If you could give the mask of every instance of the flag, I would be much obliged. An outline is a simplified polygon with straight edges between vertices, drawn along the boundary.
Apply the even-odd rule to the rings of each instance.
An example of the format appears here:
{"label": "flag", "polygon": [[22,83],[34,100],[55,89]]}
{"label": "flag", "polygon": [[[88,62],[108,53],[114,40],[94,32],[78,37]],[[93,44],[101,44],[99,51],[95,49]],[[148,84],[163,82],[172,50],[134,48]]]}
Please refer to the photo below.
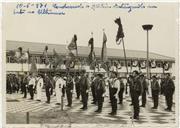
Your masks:
{"label": "flag", "polygon": [[76,34],[75,34],[72,39],[70,44],[68,45],[68,49],[71,50],[77,50],[77,38]]}
{"label": "flag", "polygon": [[145,69],[146,67],[146,61],[140,61],[139,64],[140,62],[140,67],[141,69]]}
{"label": "flag", "polygon": [[166,71],[168,71],[170,67],[169,63],[168,62],[164,62],[163,65],[163,69]]}
{"label": "flag", "polygon": [[45,48],[43,52],[44,61],[45,65],[48,65],[49,64],[49,60],[47,50],[48,52],[48,46],[45,46]]}
{"label": "flag", "polygon": [[59,55],[58,54],[54,48],[53,51],[53,60],[52,65],[53,63],[53,68],[57,68],[59,66],[63,63],[63,60],[61,56]]}
{"label": "flag", "polygon": [[132,61],[132,65],[133,67],[137,67],[138,66],[138,62],[139,61],[136,60]]}
{"label": "flag", "polygon": [[24,54],[23,52],[21,58],[23,62],[25,62],[29,63],[29,48]]}
{"label": "flag", "polygon": [[101,55],[101,60],[102,62],[106,62],[107,60],[107,46],[106,48],[107,37],[104,31],[103,33],[103,41]]}
{"label": "flag", "polygon": [[120,17],[116,19],[115,20],[114,22],[118,25],[118,29],[116,37],[116,42],[120,41],[118,40],[124,38],[123,26],[122,28],[122,26]]}
{"label": "flag", "polygon": [[94,47],[94,39],[92,38],[90,38],[88,42],[88,46],[90,46],[91,47],[90,52],[88,57],[88,61],[91,66],[91,62],[92,64],[95,60],[95,56]]}
{"label": "flag", "polygon": [[154,60],[150,62],[151,68],[156,68],[156,62]]}
{"label": "flag", "polygon": [[30,71],[32,73],[37,73],[37,69],[35,57],[33,57],[32,60]]}
{"label": "flag", "polygon": [[22,62],[22,56],[23,54],[22,49],[23,51],[22,47],[19,47],[15,53],[15,58],[17,62]]}

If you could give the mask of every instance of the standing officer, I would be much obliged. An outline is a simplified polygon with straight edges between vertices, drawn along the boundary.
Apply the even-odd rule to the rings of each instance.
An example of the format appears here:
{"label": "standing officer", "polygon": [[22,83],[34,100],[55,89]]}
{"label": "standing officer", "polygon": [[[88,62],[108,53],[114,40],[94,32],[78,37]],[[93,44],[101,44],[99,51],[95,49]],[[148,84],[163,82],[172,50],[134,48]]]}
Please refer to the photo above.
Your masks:
{"label": "standing officer", "polygon": [[39,73],[37,76],[36,81],[36,87],[37,97],[37,101],[41,101],[41,98],[42,94],[41,96],[43,85],[44,87],[43,77],[42,79],[42,74]]}
{"label": "standing officer", "polygon": [[77,97],[75,98],[79,99],[80,95],[80,83],[79,85],[80,77],[78,73],[77,73],[74,79],[76,92]]}
{"label": "standing officer", "polygon": [[142,105],[139,107],[145,107],[146,103],[146,93],[148,93],[148,86],[144,75],[142,73],[140,76],[140,80],[142,88]]}
{"label": "standing officer", "polygon": [[26,98],[27,96],[27,92],[28,80],[29,80],[28,77],[27,72],[24,73],[23,81],[23,85],[21,86],[23,86],[23,90],[24,96],[23,98]]}
{"label": "standing officer", "polygon": [[66,92],[68,104],[65,106],[71,107],[72,105],[72,99],[73,87],[74,89],[73,84],[73,79],[71,75],[69,74],[67,75],[66,88]]}
{"label": "standing officer", "polygon": [[135,119],[139,119],[139,114],[140,110],[139,103],[139,96],[141,95],[142,91],[141,83],[139,79],[139,74],[137,70],[133,71],[133,78],[132,93],[132,99],[133,97],[132,101],[133,101],[134,114],[133,118]]}
{"label": "standing officer", "polygon": [[132,93],[133,89],[133,76],[131,75],[130,74],[127,80],[127,85],[125,86],[129,86],[129,90],[131,99],[131,104],[129,105],[133,105],[133,99],[132,95],[133,91]]}
{"label": "standing officer", "polygon": [[88,99],[89,87],[90,89],[89,84],[89,82],[87,77],[86,74],[85,70],[84,69],[81,73],[80,84],[80,88],[82,99],[83,107],[80,109],[87,110],[87,105]]}
{"label": "standing officer", "polygon": [[168,73],[167,72],[166,76],[164,88],[164,93],[166,101],[167,107],[165,110],[168,111],[172,111],[173,96],[175,88],[173,80],[170,78],[170,74]]}
{"label": "standing officer", "polygon": [[50,99],[51,91],[53,87],[52,81],[51,81],[49,77],[45,72],[44,84],[45,82],[45,88],[47,100],[46,103],[50,104]]}
{"label": "standing officer", "polygon": [[36,85],[35,84],[35,78],[33,77],[33,73],[30,74],[30,79],[28,85],[30,96],[31,98],[29,99],[33,100],[34,96],[34,91],[33,91]]}
{"label": "standing officer", "polygon": [[97,74],[97,81],[98,79],[97,83],[96,87],[97,85],[96,90],[96,95],[98,106],[98,108],[95,112],[101,113],[104,100],[105,92],[106,92],[105,87],[105,82],[103,78],[103,74]]}
{"label": "standing officer", "polygon": [[110,84],[111,88],[110,90],[111,92],[111,99],[110,97],[111,100],[112,112],[108,114],[112,115],[116,115],[117,113],[117,102],[119,89],[120,85],[120,81],[118,80],[117,75],[118,75],[116,71],[115,73],[114,70],[111,74],[111,78],[110,82],[111,86]]}
{"label": "standing officer", "polygon": [[120,89],[118,94],[119,98],[119,104],[122,104],[123,102],[123,95],[125,86],[123,82],[122,78],[119,78],[120,84]]}
{"label": "standing officer", "polygon": [[159,87],[160,89],[159,84],[157,80],[156,76],[152,76],[151,88],[152,92],[152,98],[154,103],[154,107],[151,108],[153,109],[157,109],[158,105],[159,95],[159,89],[160,91]]}

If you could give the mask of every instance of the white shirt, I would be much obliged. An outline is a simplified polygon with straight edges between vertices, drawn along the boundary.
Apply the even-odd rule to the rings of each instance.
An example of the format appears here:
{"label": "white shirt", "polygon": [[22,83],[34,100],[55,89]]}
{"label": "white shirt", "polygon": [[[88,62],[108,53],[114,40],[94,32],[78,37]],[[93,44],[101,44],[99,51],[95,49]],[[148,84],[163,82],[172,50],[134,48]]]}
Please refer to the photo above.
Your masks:
{"label": "white shirt", "polygon": [[55,82],[55,87],[58,88],[63,88],[64,83],[65,84],[64,80],[60,77],[56,77],[54,78]]}
{"label": "white shirt", "polygon": [[30,78],[29,83],[28,85],[32,85],[35,86],[35,78],[31,77],[33,78]]}
{"label": "white shirt", "polygon": [[43,85],[43,78],[39,77],[37,77],[36,81],[37,79],[37,86],[41,87],[42,89]]}

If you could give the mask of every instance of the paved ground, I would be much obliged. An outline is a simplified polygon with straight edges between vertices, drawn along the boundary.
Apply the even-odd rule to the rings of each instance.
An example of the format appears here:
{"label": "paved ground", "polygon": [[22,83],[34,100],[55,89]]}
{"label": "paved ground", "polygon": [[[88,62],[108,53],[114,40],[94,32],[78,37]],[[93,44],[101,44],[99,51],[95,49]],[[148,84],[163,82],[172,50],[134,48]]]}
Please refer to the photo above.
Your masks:
{"label": "paved ground", "polygon": [[[152,101],[151,98],[148,98],[146,108],[141,108],[140,111],[140,119],[139,121],[131,120],[130,118],[132,114],[132,107],[128,105],[130,104],[130,100],[129,96],[125,96],[123,105],[118,105],[118,112],[116,116],[111,116],[107,114],[112,111],[111,110],[111,106],[110,106],[108,97],[105,98],[105,100],[102,113],[98,114],[94,112],[97,108],[97,106],[91,104],[91,96],[90,96],[88,105],[88,109],[87,111],[83,111],[79,108],[82,107],[81,101],[74,98],[73,100],[73,104],[71,108],[64,106],[64,111],[61,111],[60,106],[55,105],[56,101],[56,97],[54,96],[51,97],[51,102],[52,103],[48,104],[45,103],[46,99],[45,92],[43,92],[42,101],[40,102],[33,100],[29,100],[29,96],[27,99],[23,99],[21,94],[7,94],[7,105],[6,103],[7,109],[7,123],[11,124],[14,123],[19,124],[24,123],[22,124],[26,123],[26,112],[30,112],[30,123],[44,123],[42,122],[51,123],[104,123],[129,124],[133,123],[138,124],[174,124],[175,122],[175,112],[168,112],[164,111],[165,105],[164,101],[163,96],[160,96],[160,104],[158,109],[156,110],[151,110],[152,105]],[[64,100],[64,104],[66,105],[66,97]],[[173,107],[173,111],[175,109],[174,105]]]}

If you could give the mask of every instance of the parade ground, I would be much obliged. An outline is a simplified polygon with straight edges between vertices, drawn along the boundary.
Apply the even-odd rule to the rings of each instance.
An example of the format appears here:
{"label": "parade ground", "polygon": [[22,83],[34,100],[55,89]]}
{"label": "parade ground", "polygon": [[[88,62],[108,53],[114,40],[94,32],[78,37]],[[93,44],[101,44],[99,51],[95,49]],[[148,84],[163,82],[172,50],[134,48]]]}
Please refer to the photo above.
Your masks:
{"label": "parade ground", "polygon": [[[111,112],[111,108],[108,97],[105,97],[105,100],[103,106],[102,113],[97,113],[93,112],[97,109],[97,106],[92,104],[91,105],[92,99],[92,97],[90,93],[88,104],[88,109],[85,111],[81,110],[82,104],[79,99],[76,99],[74,95],[73,100],[72,108],[66,107],[67,101],[65,96],[64,101],[64,105],[63,110],[62,112],[61,107],[60,105],[56,105],[56,97],[52,95],[51,98],[51,103],[49,104],[45,103],[46,99],[46,96],[44,90],[43,93],[42,100],[41,102],[34,100],[29,100],[29,96],[25,99],[22,98],[23,96],[24,95],[15,93],[11,94],[6,94],[6,118],[7,124],[28,124],[26,123],[35,124],[47,123],[50,124],[67,124],[71,123],[80,124],[94,123],[103,124],[101,123],[124,124],[136,123],[139,124],[174,124],[175,122],[175,104],[173,104],[172,111],[173,112],[168,112],[164,110],[166,106],[165,103],[164,96],[160,95],[159,102],[159,106],[157,110],[152,110],[151,108],[153,105],[152,100],[149,96],[147,99],[146,107],[144,108],[140,107],[140,119],[138,120],[134,120],[130,119],[130,118],[132,114],[133,107],[129,105],[131,104],[130,97],[127,95],[124,96],[123,103],[122,105],[118,104],[117,116],[111,116],[107,113]],[[29,112],[29,118],[27,123],[27,121],[27,112]],[[141,99],[140,101],[140,106],[141,104]]]}

